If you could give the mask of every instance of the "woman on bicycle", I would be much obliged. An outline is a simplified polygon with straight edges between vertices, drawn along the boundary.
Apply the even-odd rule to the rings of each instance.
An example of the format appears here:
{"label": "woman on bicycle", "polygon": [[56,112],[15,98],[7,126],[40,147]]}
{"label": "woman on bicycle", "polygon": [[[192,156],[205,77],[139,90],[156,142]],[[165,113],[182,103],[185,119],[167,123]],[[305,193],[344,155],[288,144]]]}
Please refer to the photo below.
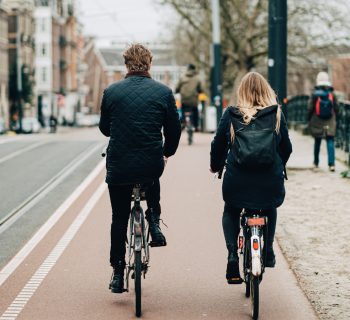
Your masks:
{"label": "woman on bicycle", "polygon": [[275,259],[273,245],[277,215],[277,208],[283,203],[285,196],[284,180],[285,176],[285,166],[292,151],[292,147],[289,137],[285,118],[277,101],[275,93],[263,76],[255,72],[249,72],[242,80],[237,92],[237,106],[228,108],[222,117],[217,132],[211,145],[211,161],[210,166],[212,172],[219,172],[224,166],[226,161],[226,171],[224,177],[222,190],[225,203],[224,211],[222,220],[225,239],[228,252],[228,260],[226,274],[226,278],[229,284],[242,283],[239,270],[239,260],[237,252],[237,243],[240,227],[240,214],[243,208],[247,210],[261,210],[261,214],[268,217],[268,237],[266,245],[267,250],[266,267],[275,267]]}

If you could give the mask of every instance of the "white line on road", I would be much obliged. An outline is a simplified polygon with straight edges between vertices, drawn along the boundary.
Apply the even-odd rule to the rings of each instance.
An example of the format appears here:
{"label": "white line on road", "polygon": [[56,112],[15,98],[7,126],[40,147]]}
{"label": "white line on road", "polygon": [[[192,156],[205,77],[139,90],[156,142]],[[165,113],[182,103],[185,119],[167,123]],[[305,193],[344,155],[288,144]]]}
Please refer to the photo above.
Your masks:
{"label": "white line on road", "polygon": [[81,154],[76,158],[74,159],[59,172],[17,207],[4,217],[0,219],[0,234],[4,232],[8,228],[24,214],[29,210],[42,199],[67,177],[81,164],[89,157],[96,152],[97,149],[101,147],[99,144],[82,155]]}
{"label": "white line on road", "polygon": [[42,142],[39,142],[31,145],[27,147],[12,153],[0,159],[0,164],[9,160],[21,154],[36,148],[40,146],[49,143],[46,141]]}
{"label": "white line on road", "polygon": [[[65,201],[54,213],[47,221],[37,232],[5,267],[0,271],[0,287],[7,279],[34,249],[38,244],[46,235],[57,222],[64,214],[68,209],[78,198],[91,183],[101,172],[105,165],[105,160],[102,160],[95,168],[90,174],[69,197]],[[48,265],[46,262],[44,266]]]}
{"label": "white line on road", "polygon": [[[30,300],[29,296],[23,305],[23,298],[19,300],[18,297],[22,295],[28,288],[33,295],[52,268],[56,263],[74,237],[89,215],[105,191],[106,189],[106,184],[103,182],[84,207],[80,212],[69,228],[59,241],[55,248],[51,252],[42,265],[38,268],[36,272],[31,278],[37,278],[37,273],[43,274],[44,272],[45,275],[40,282],[33,284],[28,284],[32,281],[30,279],[25,286],[0,318],[0,320],[9,319],[7,318],[12,317],[12,319],[16,319],[17,317],[23,309],[25,305]],[[47,262],[48,260],[53,262],[52,266],[48,269],[43,267]]]}

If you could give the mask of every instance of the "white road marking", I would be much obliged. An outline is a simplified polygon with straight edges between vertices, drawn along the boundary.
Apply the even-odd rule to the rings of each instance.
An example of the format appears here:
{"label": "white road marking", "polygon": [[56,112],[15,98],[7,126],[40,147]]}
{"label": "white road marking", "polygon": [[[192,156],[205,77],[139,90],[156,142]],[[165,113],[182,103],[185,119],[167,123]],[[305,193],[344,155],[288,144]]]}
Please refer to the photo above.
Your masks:
{"label": "white road marking", "polygon": [[36,148],[40,146],[48,143],[48,141],[43,141],[45,142],[40,142],[32,144],[31,145],[27,147],[14,152],[0,159],[0,164],[13,158],[20,155],[21,154]]}
{"label": "white road marking", "polygon": [[[17,317],[31,298],[31,296],[28,296],[27,300],[23,299],[23,293],[29,291],[33,295],[42,282],[50,271],[54,266],[67,247],[87,218],[105,191],[107,187],[104,181],[98,188],[80,212],[73,222],[46,259],[38,269],[22,290],[13,301],[7,309],[0,318],[0,320],[16,319]],[[36,283],[31,283],[33,278],[38,278],[38,274],[44,274],[44,276],[41,276],[41,281]],[[50,268],[45,267],[48,263],[50,260]]]}
{"label": "white road marking", "polygon": [[[54,213],[47,221],[15,256],[10,261],[0,272],[0,287],[7,279],[25,259],[34,249],[38,244],[46,235],[57,222],[64,214],[67,210],[77,199],[83,192],[100,173],[105,166],[105,160],[102,160],[95,168],[90,174],[69,197],[65,201]],[[51,267],[46,262],[44,266]],[[45,275],[46,270],[43,268],[43,272]],[[37,273],[38,277],[39,277],[40,273]]]}
{"label": "white road marking", "polygon": [[30,196],[16,208],[10,212],[10,213],[0,220],[0,234],[4,232],[7,229],[24,214],[29,210],[41,200],[69,175],[80,165],[89,157],[99,149],[101,145],[97,145],[86,153],[83,154],[74,159],[59,172],[34,193]]}

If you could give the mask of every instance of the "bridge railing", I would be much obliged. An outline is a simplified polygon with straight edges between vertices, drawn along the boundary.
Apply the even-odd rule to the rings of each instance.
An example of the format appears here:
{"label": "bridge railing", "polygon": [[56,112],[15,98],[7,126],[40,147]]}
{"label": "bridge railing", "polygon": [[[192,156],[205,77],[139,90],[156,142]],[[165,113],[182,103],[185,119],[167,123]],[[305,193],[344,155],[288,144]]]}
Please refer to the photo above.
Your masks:
{"label": "bridge railing", "polygon": [[[340,101],[339,106],[340,110],[337,119],[337,128],[335,140],[336,147],[344,151],[347,155],[347,161],[350,166],[350,102]],[[302,129],[304,133],[308,133],[307,126],[308,121],[307,117],[307,113],[310,97],[306,95],[301,95],[292,97],[288,101],[287,107],[288,113],[288,122],[290,126],[296,129]]]}

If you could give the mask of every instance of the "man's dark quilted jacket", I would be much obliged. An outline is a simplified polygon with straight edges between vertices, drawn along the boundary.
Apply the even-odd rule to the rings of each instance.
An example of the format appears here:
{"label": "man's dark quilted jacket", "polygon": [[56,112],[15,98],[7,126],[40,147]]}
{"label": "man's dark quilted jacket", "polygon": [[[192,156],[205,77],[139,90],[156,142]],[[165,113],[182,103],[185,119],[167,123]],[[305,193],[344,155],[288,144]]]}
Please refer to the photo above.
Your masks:
{"label": "man's dark quilted jacket", "polygon": [[[180,123],[172,91],[164,85],[144,75],[132,75],[123,80],[109,86],[104,93],[101,108],[101,117],[99,127],[102,133],[110,138],[107,153],[107,172],[106,183],[114,185],[141,183],[153,181],[162,175],[164,167],[163,156],[170,157],[176,153],[181,133]],[[164,136],[164,144],[163,142],[162,127]]]}

